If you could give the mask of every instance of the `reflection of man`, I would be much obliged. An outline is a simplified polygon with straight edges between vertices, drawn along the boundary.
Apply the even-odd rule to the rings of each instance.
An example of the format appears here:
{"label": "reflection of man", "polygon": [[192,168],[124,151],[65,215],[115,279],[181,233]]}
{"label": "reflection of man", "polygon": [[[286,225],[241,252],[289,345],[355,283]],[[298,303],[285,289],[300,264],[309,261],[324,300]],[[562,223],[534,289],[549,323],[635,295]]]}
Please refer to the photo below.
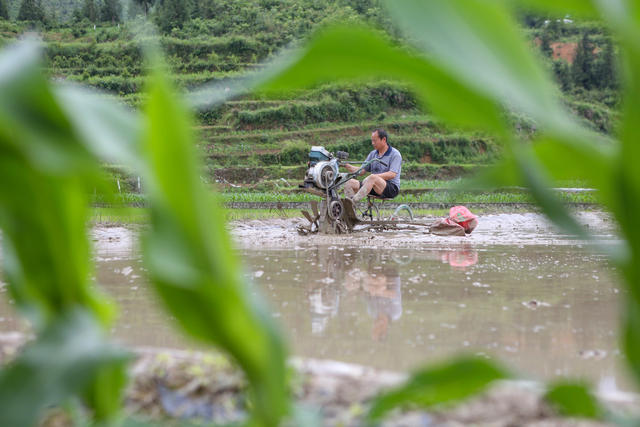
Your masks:
{"label": "reflection of man", "polygon": [[339,305],[339,292],[333,285],[328,285],[319,288],[313,289],[308,296],[310,306],[312,334],[315,335],[322,335],[327,327],[329,319],[337,314]]}
{"label": "reflection of man", "polygon": [[[345,185],[345,196],[356,203],[369,194],[380,196],[384,198],[395,198],[399,192],[402,157],[399,151],[388,144],[388,134],[382,129],[376,129],[371,136],[372,145],[374,150],[370,152],[366,160],[379,159],[381,162],[375,162],[365,167],[361,173],[368,172],[372,173],[361,182],[355,179],[349,180]],[[347,163],[345,167],[351,174],[359,168]]]}
{"label": "reflection of man", "polygon": [[361,289],[366,292],[367,312],[374,320],[372,331],[372,339],[379,340],[385,337],[391,322],[400,318],[402,314],[401,283],[400,278],[395,268],[388,268],[379,272],[367,272],[357,269],[351,270],[347,275],[345,282],[345,288],[349,291],[353,291]]}

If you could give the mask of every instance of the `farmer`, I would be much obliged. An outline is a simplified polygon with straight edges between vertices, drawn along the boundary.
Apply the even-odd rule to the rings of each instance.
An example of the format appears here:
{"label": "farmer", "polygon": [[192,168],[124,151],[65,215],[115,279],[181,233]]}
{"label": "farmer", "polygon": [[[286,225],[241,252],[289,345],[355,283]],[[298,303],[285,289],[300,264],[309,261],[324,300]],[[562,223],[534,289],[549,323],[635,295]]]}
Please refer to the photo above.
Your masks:
{"label": "farmer", "polygon": [[[361,182],[356,179],[349,180],[345,185],[345,196],[355,204],[369,194],[379,196],[385,198],[392,198],[396,197],[399,191],[402,157],[399,151],[388,144],[388,135],[386,131],[382,129],[375,129],[371,135],[371,140],[374,150],[369,153],[366,160],[380,159],[380,162],[375,162],[365,167],[360,173],[370,172],[371,174]],[[357,167],[347,163],[344,165],[348,172],[352,173],[357,171]]]}

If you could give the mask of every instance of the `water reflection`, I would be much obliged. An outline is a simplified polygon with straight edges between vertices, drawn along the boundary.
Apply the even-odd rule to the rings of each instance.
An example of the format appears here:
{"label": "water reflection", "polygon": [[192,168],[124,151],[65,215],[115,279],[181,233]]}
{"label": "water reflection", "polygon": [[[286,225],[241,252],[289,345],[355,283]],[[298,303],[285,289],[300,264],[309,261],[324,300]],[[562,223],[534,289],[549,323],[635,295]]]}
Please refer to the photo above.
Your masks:
{"label": "water reflection", "polygon": [[616,342],[618,289],[611,277],[611,267],[606,264],[604,256],[591,254],[566,246],[491,246],[478,248],[467,243],[443,248],[406,249],[362,248],[341,246],[301,247],[294,250],[246,250],[242,252],[248,266],[261,274],[253,280],[270,301],[276,317],[283,323],[295,353],[312,357],[323,357],[394,369],[412,369],[418,365],[461,351],[491,355],[505,361],[516,370],[541,378],[552,378],[559,375],[585,376],[595,381],[612,376],[625,383],[615,367],[620,357]]}
{"label": "water reflection", "polygon": [[448,264],[452,267],[463,270],[476,264],[479,260],[478,251],[469,244],[465,243],[456,248],[435,250],[424,252],[425,256],[431,259],[440,260],[444,263]]}
{"label": "water reflection", "polygon": [[[385,369],[404,370],[462,351],[491,355],[536,378],[552,378],[558,375],[585,377],[604,384],[625,385],[625,377],[615,369],[621,357],[616,341],[618,298],[626,291],[618,288],[604,256],[583,252],[569,246],[473,246],[468,243],[440,248],[432,245],[417,249],[366,248],[343,246],[309,246],[292,249],[245,249],[239,252],[244,261],[247,280],[252,282],[254,292],[262,294],[270,304],[273,316],[282,324],[294,354],[360,363]],[[120,340],[130,344],[181,347],[186,344],[172,329],[168,315],[157,307],[157,301],[145,278],[146,273],[137,250],[118,233],[108,230],[115,235],[100,238],[109,244],[96,250],[96,282],[118,302],[121,316],[112,333]],[[0,299],[0,331],[20,329],[10,305]]]}
{"label": "water reflection", "polygon": [[322,284],[319,286],[312,286],[308,296],[311,315],[311,332],[315,335],[320,335],[324,333],[331,317],[335,317],[338,312],[340,297],[337,287],[329,284]]}
{"label": "water reflection", "polygon": [[[336,317],[339,311],[341,292],[346,292],[346,296],[355,295],[365,303],[368,316],[372,319],[371,337],[375,340],[385,339],[390,324],[402,317],[402,288],[399,267],[412,261],[413,257],[402,257],[395,253],[391,254],[392,263],[386,262],[386,256],[373,253],[365,257],[357,257],[353,260],[351,252],[343,253],[336,251],[337,257],[344,259],[339,263],[335,258],[332,263],[322,262],[315,263],[320,266],[331,265],[331,275],[315,282],[309,284],[308,298],[311,317],[311,334],[316,335],[323,335],[326,331],[330,319]],[[329,256],[327,252],[318,251],[315,258],[319,260],[325,256]],[[347,268],[355,262],[357,267]],[[339,268],[335,268],[338,263]]]}
{"label": "water reflection", "polygon": [[457,250],[449,251],[443,253],[441,258],[443,262],[447,262],[450,266],[462,269],[475,265],[478,261],[478,252],[467,245],[467,246]]}
{"label": "water reflection", "polygon": [[374,264],[369,264],[367,271],[356,268],[347,271],[344,279],[343,285],[347,292],[361,292],[367,308],[367,313],[373,320],[371,335],[374,340],[380,340],[386,337],[390,323],[399,319],[402,314],[402,303],[401,280],[397,268],[393,265],[385,265],[381,270],[374,270]]}

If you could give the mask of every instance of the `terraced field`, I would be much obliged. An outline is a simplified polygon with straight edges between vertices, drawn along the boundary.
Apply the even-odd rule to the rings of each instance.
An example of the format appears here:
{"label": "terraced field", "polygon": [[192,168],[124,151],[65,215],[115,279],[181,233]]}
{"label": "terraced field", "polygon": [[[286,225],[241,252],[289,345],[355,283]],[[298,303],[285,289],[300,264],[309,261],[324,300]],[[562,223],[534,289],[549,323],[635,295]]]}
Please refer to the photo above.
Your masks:
{"label": "terraced field", "polygon": [[[411,91],[398,82],[379,81],[353,85],[332,84],[295,93],[279,99],[269,99],[256,95],[250,95],[198,113],[195,131],[198,136],[198,146],[204,160],[203,178],[227,194],[225,200],[235,200],[241,192],[249,195],[244,198],[272,196],[273,200],[302,201],[295,191],[304,174],[310,146],[323,145],[330,151],[348,151],[352,160],[363,160],[370,150],[370,132],[381,126],[389,131],[391,144],[402,152],[404,160],[402,178],[407,201],[426,202],[434,197],[429,190],[434,186],[418,184],[426,179],[446,180],[455,179],[491,164],[502,155],[500,146],[486,135],[446,128],[428,113],[420,110]],[[51,77],[84,83],[102,90],[122,102],[134,107],[143,105],[144,69],[139,39],[156,37],[164,51],[177,85],[185,90],[196,88],[205,83],[225,81],[257,67],[284,46],[309,34],[315,25],[338,11],[352,18],[363,14],[334,5],[324,6],[314,3],[312,8],[287,15],[282,11],[263,10],[257,1],[255,13],[244,10],[225,11],[222,19],[195,19],[162,36],[135,36],[130,25],[62,26],[44,32],[46,64]],[[612,131],[617,115],[615,104],[596,94],[592,100],[588,94],[566,97],[566,105],[594,128],[604,132]],[[136,194],[143,190],[136,177],[115,166],[109,168],[120,191],[130,200],[139,200]],[[0,20],[0,45],[7,43],[26,29],[24,24]],[[525,140],[536,132],[536,125],[524,117],[512,116],[510,121]],[[271,28],[256,20],[260,13],[273,20]],[[382,20],[372,8],[367,19]],[[276,22],[287,22],[286,26],[278,27]],[[479,198],[468,196],[468,203]],[[522,201],[510,195],[513,202]]]}

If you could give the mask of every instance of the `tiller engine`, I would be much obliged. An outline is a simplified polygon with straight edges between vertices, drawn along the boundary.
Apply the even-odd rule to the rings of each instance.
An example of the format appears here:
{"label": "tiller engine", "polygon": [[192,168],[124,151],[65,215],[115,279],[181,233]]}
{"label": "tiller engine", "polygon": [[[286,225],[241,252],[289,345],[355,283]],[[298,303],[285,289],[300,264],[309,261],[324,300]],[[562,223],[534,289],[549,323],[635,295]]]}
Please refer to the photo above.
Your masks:
{"label": "tiller engine", "polygon": [[310,222],[310,226],[301,226],[297,229],[302,235],[317,231],[328,234],[337,234],[351,232],[354,225],[362,221],[356,217],[356,213],[349,199],[340,198],[338,191],[347,181],[359,175],[362,169],[378,159],[367,162],[351,162],[361,164],[360,168],[352,173],[339,173],[339,165],[348,159],[348,153],[338,150],[335,155],[321,146],[312,146],[309,155],[308,168],[305,174],[304,182],[300,187],[305,189],[305,191],[323,198],[322,202],[311,202],[312,214],[303,210],[303,214]]}

